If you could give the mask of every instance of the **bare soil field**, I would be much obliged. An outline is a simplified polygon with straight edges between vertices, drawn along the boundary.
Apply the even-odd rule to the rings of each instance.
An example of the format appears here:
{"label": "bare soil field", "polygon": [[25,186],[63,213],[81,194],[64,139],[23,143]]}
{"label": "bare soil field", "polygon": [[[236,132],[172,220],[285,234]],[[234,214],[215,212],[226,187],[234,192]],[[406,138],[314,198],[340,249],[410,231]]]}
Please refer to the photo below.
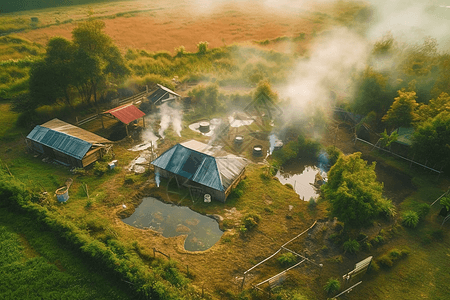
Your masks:
{"label": "bare soil field", "polygon": [[[71,32],[76,25],[76,21],[85,20],[90,13],[91,17],[103,19],[106,25],[105,31],[117,44],[121,49],[134,48],[155,51],[166,50],[172,52],[179,46],[184,46],[187,51],[196,52],[198,42],[207,41],[210,47],[218,47],[238,43],[248,43],[285,36],[294,37],[302,33],[306,34],[305,39],[299,43],[299,47],[304,47],[312,37],[312,33],[322,30],[324,26],[336,23],[334,18],[338,16],[334,6],[322,7],[304,2],[290,2],[286,5],[251,0],[239,1],[218,1],[213,4],[209,1],[190,1],[158,0],[149,2],[139,1],[116,2],[114,3],[51,9],[26,12],[17,15],[25,17],[37,15],[40,21],[46,24],[56,24],[47,27],[18,34],[34,42],[45,45],[52,36],[62,36],[71,39]],[[280,51],[290,51],[290,43],[282,43],[270,43],[267,47]]]}

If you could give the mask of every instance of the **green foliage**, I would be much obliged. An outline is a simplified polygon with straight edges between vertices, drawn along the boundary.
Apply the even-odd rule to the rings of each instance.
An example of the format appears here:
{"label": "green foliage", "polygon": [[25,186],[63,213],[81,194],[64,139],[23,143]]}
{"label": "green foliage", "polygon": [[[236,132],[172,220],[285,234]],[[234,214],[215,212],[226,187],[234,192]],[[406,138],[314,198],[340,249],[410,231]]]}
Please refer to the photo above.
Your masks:
{"label": "green foliage", "polygon": [[312,209],[316,208],[317,204],[316,199],[315,199],[312,197],[311,197],[308,202],[308,208],[312,210]]}
{"label": "green foliage", "polygon": [[244,194],[246,187],[246,181],[242,179],[234,189],[233,188],[229,196],[231,198],[235,199],[239,199]]}
{"label": "green foliage", "polygon": [[447,211],[450,211],[450,197],[448,196],[444,196],[446,197],[442,197],[440,200],[440,204],[444,206],[445,208],[446,206]]}
{"label": "green foliage", "polygon": [[105,162],[101,162],[97,161],[94,163],[93,170],[95,175],[97,176],[101,176],[108,171],[108,164]]}
{"label": "green foliage", "polygon": [[387,123],[394,128],[405,127],[410,127],[412,123],[417,117],[415,113],[415,109],[418,105],[416,101],[417,97],[416,92],[412,91],[410,92],[399,90],[398,92],[399,96],[395,98],[393,103],[388,111],[385,116],[383,116],[382,120]]}
{"label": "green foliage", "polygon": [[378,203],[379,203],[379,206],[381,214],[387,217],[394,218],[397,213],[395,205],[392,202],[392,201],[385,198],[381,198]]}
{"label": "green foliage", "polygon": [[340,156],[343,155],[342,151],[338,148],[334,146],[328,146],[326,149],[327,157],[328,155],[328,160],[330,167],[334,165],[337,161]]}
{"label": "green foliage", "polygon": [[197,45],[199,55],[200,54],[206,54],[206,53],[208,49],[208,44],[210,43],[206,42],[199,42]]}
{"label": "green foliage", "polygon": [[299,158],[307,160],[317,159],[321,147],[320,143],[311,139],[306,138],[302,135],[299,135],[296,141],[292,141],[288,143],[282,148],[278,150],[273,152],[272,156],[278,165],[282,165],[287,163],[295,159]]}
{"label": "green foliage", "polygon": [[392,267],[395,261],[405,257],[409,254],[409,250],[405,248],[400,250],[396,248],[394,248],[382,255],[376,260],[378,264],[386,268],[388,268]]}
{"label": "green foliage", "polygon": [[430,162],[448,166],[450,162],[450,148],[445,145],[450,144],[450,113],[446,112],[442,112],[437,116],[422,123],[418,126],[413,135],[413,149],[417,155],[427,159]]}
{"label": "green foliage", "polygon": [[224,108],[224,103],[221,99],[217,85],[209,85],[205,87],[200,85],[191,90],[188,94],[191,99],[191,103],[195,104],[198,109],[204,113],[209,114],[217,112]]}
{"label": "green foliage", "polygon": [[358,252],[360,248],[360,244],[355,240],[349,239],[348,241],[344,242],[343,247],[344,249],[344,253],[348,252],[352,254],[354,254]]}
{"label": "green foliage", "polygon": [[347,226],[358,227],[369,225],[379,214],[382,210],[382,206],[386,206],[386,203],[382,196],[383,189],[383,185],[376,180],[375,163],[368,165],[367,162],[361,159],[361,153],[358,152],[347,156],[341,156],[333,167],[329,171],[327,184],[322,187],[325,197],[330,203],[330,209],[332,216],[335,216]]}
{"label": "green foliage", "polygon": [[294,265],[297,261],[297,256],[290,252],[288,252],[280,255],[277,259],[278,263],[282,266],[284,267],[288,267]]}
{"label": "green foliage", "polygon": [[340,289],[340,282],[338,279],[330,278],[327,282],[324,287],[324,291],[328,293],[326,294],[332,294],[338,292]]}
{"label": "green foliage", "polygon": [[402,213],[402,224],[407,227],[413,228],[417,227],[417,226],[419,222],[419,218],[418,214],[414,211],[409,210]]}
{"label": "green foliage", "polygon": [[246,214],[243,219],[243,225],[247,230],[251,230],[255,228],[258,224],[261,218],[258,214],[252,213],[248,213],[250,214]]}

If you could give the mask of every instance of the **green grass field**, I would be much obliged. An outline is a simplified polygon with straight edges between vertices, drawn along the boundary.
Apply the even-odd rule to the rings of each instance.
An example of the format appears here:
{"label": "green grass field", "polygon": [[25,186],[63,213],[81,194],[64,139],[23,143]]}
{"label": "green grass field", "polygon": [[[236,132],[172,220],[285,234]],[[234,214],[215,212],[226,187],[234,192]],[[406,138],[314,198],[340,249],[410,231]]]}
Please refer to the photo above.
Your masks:
{"label": "green grass field", "polygon": [[43,227],[37,225],[35,221],[23,216],[1,209],[0,214],[0,272],[1,276],[0,299],[131,299],[128,295],[125,284],[107,274],[90,262],[85,260],[61,241],[51,232],[46,231]]}

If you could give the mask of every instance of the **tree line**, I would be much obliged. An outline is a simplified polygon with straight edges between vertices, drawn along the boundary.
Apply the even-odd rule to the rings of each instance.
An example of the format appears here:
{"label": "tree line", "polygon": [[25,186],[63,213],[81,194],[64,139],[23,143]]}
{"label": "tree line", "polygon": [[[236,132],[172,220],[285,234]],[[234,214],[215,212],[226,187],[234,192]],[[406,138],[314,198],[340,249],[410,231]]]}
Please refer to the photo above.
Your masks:
{"label": "tree line", "polygon": [[435,165],[440,164],[450,167],[450,135],[446,133],[450,127],[450,55],[446,53],[439,53],[437,41],[429,37],[421,44],[415,44],[407,45],[396,42],[392,35],[388,34],[374,44],[370,58],[365,71],[359,76],[355,82],[356,93],[354,101],[349,103],[349,109],[358,114],[365,116],[363,122],[368,125],[376,132],[389,134],[396,131],[401,127],[414,128],[414,133],[412,139],[412,152],[415,156]]}

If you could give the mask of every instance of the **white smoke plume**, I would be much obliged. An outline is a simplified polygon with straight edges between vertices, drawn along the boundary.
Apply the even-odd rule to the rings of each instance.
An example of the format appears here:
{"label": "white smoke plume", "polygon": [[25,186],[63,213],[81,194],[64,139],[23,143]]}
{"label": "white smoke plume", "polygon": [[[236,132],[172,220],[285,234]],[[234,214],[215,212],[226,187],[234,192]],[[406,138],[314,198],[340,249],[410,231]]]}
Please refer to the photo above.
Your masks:
{"label": "white smoke plume", "polygon": [[180,110],[174,108],[169,106],[168,103],[165,103],[160,106],[160,114],[161,118],[160,125],[159,135],[164,138],[165,137],[164,133],[168,128],[170,124],[171,122],[172,124],[173,129],[178,136],[181,137],[182,123],[182,115]]}
{"label": "white smoke plume", "polygon": [[302,60],[297,64],[289,78],[287,85],[279,89],[280,97],[286,99],[290,99],[291,106],[285,114],[290,118],[294,118],[300,115],[308,113],[317,106],[326,107],[332,106],[330,95],[331,92],[342,93],[350,93],[349,88],[351,81],[351,77],[357,72],[364,70],[368,57],[369,51],[369,43],[362,37],[345,28],[337,28],[321,36],[313,46],[310,53],[310,57]]}

